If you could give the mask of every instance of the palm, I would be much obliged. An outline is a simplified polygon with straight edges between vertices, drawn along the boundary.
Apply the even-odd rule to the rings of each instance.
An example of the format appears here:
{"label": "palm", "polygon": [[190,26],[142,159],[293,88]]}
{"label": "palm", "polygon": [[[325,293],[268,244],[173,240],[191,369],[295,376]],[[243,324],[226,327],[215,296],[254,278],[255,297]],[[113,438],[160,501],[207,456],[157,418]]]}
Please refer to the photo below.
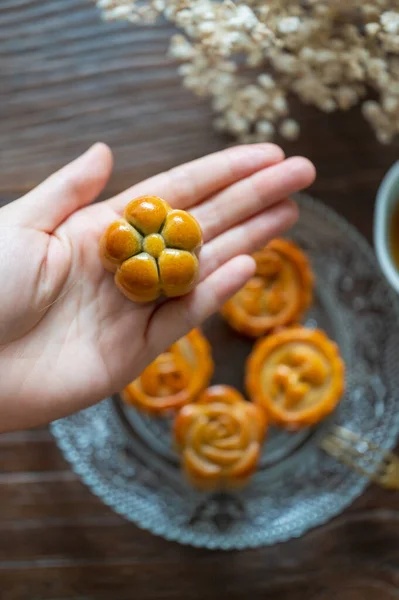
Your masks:
{"label": "palm", "polygon": [[[4,430],[48,421],[86,406],[123,387],[138,374],[158,353],[213,312],[253,274],[254,262],[245,256],[291,225],[296,217],[295,207],[284,199],[292,192],[310,183],[314,175],[312,166],[301,158],[283,162],[281,152],[275,146],[236,149],[205,158],[138,185],[106,202],[85,207],[101,190],[111,170],[110,153],[104,146],[99,146],[34,190],[26,197],[0,211],[0,227],[4,227],[4,247],[12,258],[0,267],[1,281],[8,281],[6,288],[0,290],[0,366],[9,376],[0,383],[0,416],[4,399],[13,397],[13,407],[1,426]],[[201,254],[201,281],[193,294],[158,305],[137,305],[124,298],[116,288],[111,275],[104,270],[98,256],[99,238],[109,223],[119,216],[127,200],[144,193],[159,194],[174,206],[190,209],[198,219],[204,231],[205,244]],[[61,193],[64,197],[58,205],[53,205]]]}

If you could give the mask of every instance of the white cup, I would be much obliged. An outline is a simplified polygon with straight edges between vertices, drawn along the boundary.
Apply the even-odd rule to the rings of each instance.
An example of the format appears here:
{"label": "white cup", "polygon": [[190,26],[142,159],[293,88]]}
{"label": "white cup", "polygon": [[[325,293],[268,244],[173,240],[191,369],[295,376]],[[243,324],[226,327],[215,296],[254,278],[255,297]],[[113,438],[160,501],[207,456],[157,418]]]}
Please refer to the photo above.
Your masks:
{"label": "white cup", "polygon": [[398,294],[399,292],[399,270],[396,266],[392,258],[390,247],[390,224],[393,212],[399,204],[399,160],[389,169],[380,186],[377,194],[374,218],[374,242],[376,254],[381,268],[388,281]]}

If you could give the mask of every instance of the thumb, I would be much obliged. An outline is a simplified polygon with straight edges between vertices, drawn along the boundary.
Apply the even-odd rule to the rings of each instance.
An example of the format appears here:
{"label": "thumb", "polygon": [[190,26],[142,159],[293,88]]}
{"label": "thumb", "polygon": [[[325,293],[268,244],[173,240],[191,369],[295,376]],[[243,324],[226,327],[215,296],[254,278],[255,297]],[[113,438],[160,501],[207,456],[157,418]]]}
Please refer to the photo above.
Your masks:
{"label": "thumb", "polygon": [[51,233],[67,218],[75,211],[93,201],[103,189],[111,174],[113,162],[111,150],[104,143],[96,143],[82,155],[52,175],[26,195],[20,199],[6,207],[10,211],[9,218],[16,225],[27,226]]}

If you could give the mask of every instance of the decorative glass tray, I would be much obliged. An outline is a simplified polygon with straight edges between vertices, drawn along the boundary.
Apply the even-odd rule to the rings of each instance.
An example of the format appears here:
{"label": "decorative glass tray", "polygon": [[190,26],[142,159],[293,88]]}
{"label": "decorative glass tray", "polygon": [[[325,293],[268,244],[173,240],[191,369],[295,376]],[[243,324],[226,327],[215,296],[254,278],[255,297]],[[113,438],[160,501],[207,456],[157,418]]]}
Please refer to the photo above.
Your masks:
{"label": "decorative glass tray", "polygon": [[[397,299],[380,273],[371,248],[355,229],[323,204],[301,195],[298,199],[301,207],[301,219],[290,235],[309,255],[316,277],[315,303],[306,318],[307,326],[319,326],[338,342],[347,367],[346,394],[335,413],[318,427],[295,434],[274,430],[269,433],[257,474],[245,490],[219,493],[197,492],[188,485],[180,473],[178,456],[172,448],[170,432],[171,421],[146,416],[123,404],[118,396],[107,399],[98,405],[52,424],[52,431],[59,446],[75,471],[97,496],[116,511],[143,528],[170,540],[211,549],[239,549],[277,543],[301,535],[311,528],[324,523],[345,509],[365,488],[367,481],[320,450],[318,443],[334,422],[367,437],[384,448],[393,448],[399,428],[399,412],[396,397],[399,386],[399,316]],[[204,326],[203,331],[211,342],[216,366],[213,382],[231,384],[243,392],[244,362],[254,344],[230,329],[216,314]]]}

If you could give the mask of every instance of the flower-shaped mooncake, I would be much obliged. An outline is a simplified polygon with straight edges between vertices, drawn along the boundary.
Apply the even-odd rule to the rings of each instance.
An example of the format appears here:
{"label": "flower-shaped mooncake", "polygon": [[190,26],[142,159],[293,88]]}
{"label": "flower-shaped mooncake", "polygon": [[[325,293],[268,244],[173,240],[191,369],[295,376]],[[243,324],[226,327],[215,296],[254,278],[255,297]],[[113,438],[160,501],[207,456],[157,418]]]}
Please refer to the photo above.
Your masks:
{"label": "flower-shaped mooncake", "polygon": [[115,282],[124,295],[135,302],[147,302],[155,300],[161,294],[170,297],[185,295],[194,287],[198,272],[198,263],[197,254],[202,243],[202,234],[199,224],[190,214],[182,210],[172,210],[164,200],[155,196],[145,196],[133,200],[126,206],[123,219],[112,223],[103,235],[100,246],[100,253],[104,266],[115,274]]}
{"label": "flower-shaped mooncake", "polygon": [[259,341],[248,358],[246,376],[247,391],[252,400],[264,408],[271,422],[288,429],[294,430],[316,424],[333,411],[344,393],[344,364],[336,344],[332,341],[321,330],[313,330],[298,326],[287,329],[271,335]]}
{"label": "flower-shaped mooncake", "polygon": [[257,266],[256,275],[248,281],[246,285],[222,307],[222,314],[229,324],[239,332],[252,337],[262,336],[277,328],[298,322],[304,312],[312,302],[313,277],[312,272],[306,256],[295,244],[284,239],[275,239],[262,250],[253,254]]}
{"label": "flower-shaped mooncake", "polygon": [[256,405],[246,401],[237,390],[228,386],[216,385],[205,390],[196,403],[184,406],[177,415],[174,428],[176,444],[182,456],[184,471],[192,484],[201,489],[219,489],[244,485],[256,469],[261,449],[261,444],[266,434],[266,420],[264,412]]}
{"label": "flower-shaped mooncake", "polygon": [[138,378],[127,386],[121,394],[125,402],[149,413],[161,415],[195,400],[198,396],[208,385],[213,372],[213,363],[210,346],[206,339],[198,329],[193,329],[190,333],[179,340],[166,351],[157,357],[142,373]]}

